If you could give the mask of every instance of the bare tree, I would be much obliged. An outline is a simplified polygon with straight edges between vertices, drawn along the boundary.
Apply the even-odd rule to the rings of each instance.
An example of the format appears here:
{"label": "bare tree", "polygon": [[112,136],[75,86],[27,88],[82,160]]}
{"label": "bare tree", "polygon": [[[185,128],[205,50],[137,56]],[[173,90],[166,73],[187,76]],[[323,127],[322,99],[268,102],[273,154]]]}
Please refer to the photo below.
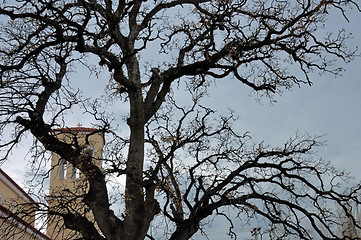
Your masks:
{"label": "bare tree", "polygon": [[[47,214],[63,216],[65,227],[72,229],[86,239],[188,239],[201,230],[203,221],[214,215],[223,216],[230,224],[230,235],[232,231],[234,218],[227,215],[227,208],[233,208],[239,213],[235,216],[245,223],[256,216],[264,219],[270,237],[275,239],[288,238],[311,239],[314,233],[324,239],[342,239],[337,234],[337,213],[331,207],[335,204],[348,213],[346,203],[360,204],[360,185],[350,189],[349,194],[342,194],[341,184],[348,176],[342,172],[337,171],[321,160],[311,159],[313,148],[322,145],[317,137],[298,134],[282,147],[269,147],[262,144],[251,145],[248,134],[239,134],[232,127],[233,113],[214,120],[214,110],[198,104],[212,80],[217,81],[230,77],[262,95],[269,97],[295,85],[311,84],[310,71],[317,71],[338,74],[342,69],[332,64],[334,59],[340,59],[348,63],[356,53],[346,48],[347,33],[343,30],[322,37],[318,30],[322,29],[329,13],[341,13],[347,21],[347,9],[354,8],[360,12],[358,4],[351,0],[248,1],[218,0],[122,1],[66,0],[19,0],[14,3],[5,1],[0,4],[1,26],[0,70],[1,82],[0,108],[2,140],[1,147],[5,153],[4,161],[26,133],[30,133],[36,140],[35,150],[46,154],[35,154],[34,163],[40,165],[48,151],[54,152],[80,170],[90,186],[81,199],[94,216],[94,221],[71,211],[48,211]],[[108,148],[104,156],[105,168],[101,169],[91,161],[92,157],[77,141],[67,142],[57,138],[52,129],[65,127],[66,113],[79,107],[93,116],[100,132],[108,133]],[[130,106],[126,121],[130,136],[123,136],[116,129],[117,123],[102,110],[97,100],[88,105],[78,90],[72,87],[76,81],[71,74],[78,66],[109,73],[108,101]],[[122,200],[111,200],[107,185],[113,176],[124,176],[126,181]],[[183,85],[189,92],[192,103],[185,106],[175,100],[174,91]],[[121,214],[114,213],[113,206],[123,202],[125,207]],[[150,48],[154,58],[148,59]],[[361,227],[355,220],[356,228]]]}

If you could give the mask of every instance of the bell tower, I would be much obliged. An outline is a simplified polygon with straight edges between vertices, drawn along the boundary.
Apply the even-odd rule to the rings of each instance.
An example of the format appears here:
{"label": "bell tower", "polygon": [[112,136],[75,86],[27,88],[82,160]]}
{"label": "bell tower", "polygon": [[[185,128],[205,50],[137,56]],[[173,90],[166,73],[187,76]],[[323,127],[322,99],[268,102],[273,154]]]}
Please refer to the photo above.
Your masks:
{"label": "bell tower", "polygon": [[[50,181],[49,194],[47,200],[49,210],[47,228],[47,236],[55,240],[71,239],[80,238],[75,232],[65,228],[63,218],[67,216],[67,214],[75,214],[86,217],[90,220],[92,220],[93,216],[91,212],[81,201],[88,188],[88,184],[83,174],[77,168],[55,153],[52,153],[51,160]],[[53,134],[62,141],[83,147],[83,149],[92,155],[92,160],[100,169],[102,166],[102,152],[104,144],[104,134],[97,129],[93,128],[87,128],[78,126],[80,127],[54,129]]]}

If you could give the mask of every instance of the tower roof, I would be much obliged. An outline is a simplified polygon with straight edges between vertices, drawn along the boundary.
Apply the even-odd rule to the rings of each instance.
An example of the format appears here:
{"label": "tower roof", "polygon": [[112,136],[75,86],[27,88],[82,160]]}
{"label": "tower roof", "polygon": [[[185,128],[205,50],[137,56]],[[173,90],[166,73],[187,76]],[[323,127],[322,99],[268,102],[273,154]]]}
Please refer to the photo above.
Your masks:
{"label": "tower roof", "polygon": [[85,133],[98,132],[96,131],[100,132],[100,129],[94,128],[78,127],[64,127],[66,128],[61,128],[53,129],[54,132],[60,132],[77,133]]}
{"label": "tower roof", "polygon": [[58,133],[85,133],[83,134],[92,133],[97,134],[101,135],[101,136],[103,140],[103,144],[105,144],[105,138],[104,131],[100,130],[102,129],[95,128],[91,128],[83,127],[79,124],[81,126],[75,127],[68,127],[52,129],[53,132]]}

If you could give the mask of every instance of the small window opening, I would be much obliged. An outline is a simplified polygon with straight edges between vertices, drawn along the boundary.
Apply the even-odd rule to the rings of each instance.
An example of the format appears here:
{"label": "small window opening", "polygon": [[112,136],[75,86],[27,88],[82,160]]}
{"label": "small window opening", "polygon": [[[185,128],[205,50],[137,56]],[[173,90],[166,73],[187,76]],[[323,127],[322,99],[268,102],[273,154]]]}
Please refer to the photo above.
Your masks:
{"label": "small window opening", "polygon": [[72,167],[72,171],[71,178],[74,179],[78,179],[79,177],[79,169],[77,169],[73,164]]}
{"label": "small window opening", "polygon": [[64,159],[60,159],[59,162],[59,169],[58,171],[59,175],[59,179],[66,179],[67,165],[66,161]]}

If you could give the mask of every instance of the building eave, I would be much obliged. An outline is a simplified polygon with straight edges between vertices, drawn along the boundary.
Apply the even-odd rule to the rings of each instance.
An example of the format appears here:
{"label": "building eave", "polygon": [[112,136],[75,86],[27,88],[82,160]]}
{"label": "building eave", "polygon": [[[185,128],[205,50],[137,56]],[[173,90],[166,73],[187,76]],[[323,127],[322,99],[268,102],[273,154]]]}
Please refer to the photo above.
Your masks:
{"label": "building eave", "polygon": [[28,232],[29,234],[37,236],[40,240],[53,240],[47,236],[39,230],[34,227],[30,224],[25,221],[15,214],[13,213],[8,209],[1,205],[0,206],[0,218],[1,218],[12,223],[12,224],[16,224],[16,226]]}
{"label": "building eave", "polygon": [[20,187],[17,183],[0,168],[0,180],[3,182],[11,189],[21,197],[28,202],[33,203],[36,205],[38,205],[35,200]]}

